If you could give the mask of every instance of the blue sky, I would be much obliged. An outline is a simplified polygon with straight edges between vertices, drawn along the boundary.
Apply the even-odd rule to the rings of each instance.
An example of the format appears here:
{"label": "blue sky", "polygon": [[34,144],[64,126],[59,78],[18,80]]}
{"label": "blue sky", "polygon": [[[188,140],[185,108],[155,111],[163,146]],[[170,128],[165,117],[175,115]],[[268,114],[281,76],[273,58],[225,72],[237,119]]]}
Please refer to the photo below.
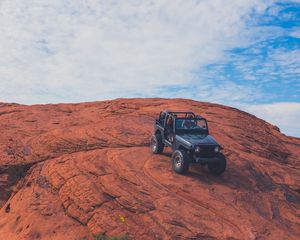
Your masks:
{"label": "blue sky", "polygon": [[300,137],[300,127],[297,123],[300,116],[300,1],[244,0],[170,0],[150,1],[54,0],[50,1],[32,0],[1,0],[0,5],[0,102],[16,102],[25,104],[92,101],[122,97],[179,97],[225,104],[243,109],[279,126],[286,134]]}

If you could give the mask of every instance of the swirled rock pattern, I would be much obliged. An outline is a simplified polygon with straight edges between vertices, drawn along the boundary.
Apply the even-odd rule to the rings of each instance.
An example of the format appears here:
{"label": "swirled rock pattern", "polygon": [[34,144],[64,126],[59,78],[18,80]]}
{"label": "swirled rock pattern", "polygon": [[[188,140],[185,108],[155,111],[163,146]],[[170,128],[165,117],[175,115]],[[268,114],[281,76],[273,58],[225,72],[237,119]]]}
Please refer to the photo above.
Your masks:
{"label": "swirled rock pattern", "polygon": [[[111,101],[75,104],[37,105],[30,106],[0,103],[0,239],[13,240],[30,240],[35,239],[68,240],[93,239],[94,235],[103,234],[114,236],[127,234],[130,239],[228,239],[300,239],[300,139],[285,136],[274,126],[247,113],[226,106],[181,99],[119,99]],[[152,131],[154,119],[162,109],[183,110],[191,110],[207,118],[211,133],[222,145],[228,160],[228,170],[220,177],[211,176],[205,167],[191,166],[189,173],[183,176],[171,172],[170,150],[166,149],[163,155],[151,155],[148,144]]]}

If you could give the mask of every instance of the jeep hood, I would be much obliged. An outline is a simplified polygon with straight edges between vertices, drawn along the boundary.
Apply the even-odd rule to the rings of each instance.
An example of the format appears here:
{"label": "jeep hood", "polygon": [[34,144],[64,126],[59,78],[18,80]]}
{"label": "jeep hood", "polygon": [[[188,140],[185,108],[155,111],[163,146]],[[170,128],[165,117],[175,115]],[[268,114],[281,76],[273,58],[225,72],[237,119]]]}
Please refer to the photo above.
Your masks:
{"label": "jeep hood", "polygon": [[188,143],[192,145],[193,146],[200,144],[201,145],[219,145],[218,143],[212,136],[208,135],[199,135],[185,134],[183,135],[178,135],[176,136],[177,140],[181,141],[183,138],[183,141]]}

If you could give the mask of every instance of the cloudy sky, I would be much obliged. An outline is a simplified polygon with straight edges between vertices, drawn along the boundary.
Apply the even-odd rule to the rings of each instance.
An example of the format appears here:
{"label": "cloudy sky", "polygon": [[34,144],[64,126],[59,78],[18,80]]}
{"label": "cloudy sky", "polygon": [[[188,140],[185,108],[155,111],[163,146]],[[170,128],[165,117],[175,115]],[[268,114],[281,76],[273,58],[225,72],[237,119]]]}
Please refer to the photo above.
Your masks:
{"label": "cloudy sky", "polygon": [[165,0],[149,1],[131,0],[125,1],[91,0],[0,0],[0,102],[16,102],[24,104],[92,101],[122,97],[181,97],[230,105],[250,112],[279,126],[284,133],[300,137],[300,127],[298,123],[300,116],[300,1],[244,0]]}

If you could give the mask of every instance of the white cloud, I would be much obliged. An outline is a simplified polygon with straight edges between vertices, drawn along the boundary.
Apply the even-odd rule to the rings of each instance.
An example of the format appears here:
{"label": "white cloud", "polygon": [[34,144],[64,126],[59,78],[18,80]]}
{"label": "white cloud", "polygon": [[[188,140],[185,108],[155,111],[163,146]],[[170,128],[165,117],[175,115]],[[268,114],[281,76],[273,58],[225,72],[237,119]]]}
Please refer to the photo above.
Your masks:
{"label": "white cloud", "polygon": [[184,85],[197,83],[210,85],[204,79],[194,78],[193,71],[206,64],[218,61],[224,57],[224,51],[245,44],[247,37],[243,39],[242,34],[245,29],[245,25],[253,11],[264,11],[267,5],[267,1],[254,0],[233,0],[229,1],[217,0],[198,0],[125,1],[71,0],[67,1],[55,0],[50,1],[32,0],[2,0],[0,7],[0,100],[27,103],[61,102],[98,100],[107,98],[135,96],[142,92],[144,96],[151,96],[159,93],[162,87]]}
{"label": "white cloud", "polygon": [[294,29],[293,30],[290,34],[290,36],[297,38],[300,38],[300,27],[298,27]]}
{"label": "white cloud", "polygon": [[202,87],[196,87],[197,93],[194,98],[204,101],[207,101],[215,103],[220,103],[233,106],[237,106],[244,105],[248,102],[253,102],[254,99],[262,98],[263,95],[261,91],[254,86],[244,85],[239,84],[229,81],[224,80],[219,84],[215,84],[205,85],[201,88]]}
{"label": "white cloud", "polygon": [[237,56],[235,60],[236,61],[235,65],[238,70],[243,74],[245,80],[252,80],[260,82],[268,82],[276,80],[279,83],[283,81],[291,82],[298,82],[300,75],[300,49],[270,48],[270,49],[265,53],[266,55],[259,53],[251,58],[248,56]]}
{"label": "white cloud", "polygon": [[280,127],[281,131],[287,135],[290,135],[300,137],[300,127],[299,123],[300,117],[300,103],[292,102],[283,102],[281,103],[277,103],[257,105],[252,105],[244,107],[245,110],[271,123]]}

